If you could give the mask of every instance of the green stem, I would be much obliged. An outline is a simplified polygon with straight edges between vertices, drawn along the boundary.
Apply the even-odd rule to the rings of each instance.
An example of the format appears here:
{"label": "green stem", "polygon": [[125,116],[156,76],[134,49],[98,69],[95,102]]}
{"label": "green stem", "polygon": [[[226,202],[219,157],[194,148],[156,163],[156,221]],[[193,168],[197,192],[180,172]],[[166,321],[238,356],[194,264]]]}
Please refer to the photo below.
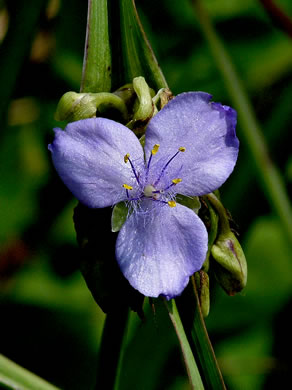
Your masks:
{"label": "green stem", "polygon": [[194,312],[193,326],[191,330],[191,333],[195,348],[199,358],[200,364],[204,373],[204,379],[206,382],[208,389],[213,390],[226,390],[225,384],[214,352],[211,342],[209,338],[204,319],[202,313],[197,289],[195,281],[194,276],[191,276],[191,282],[192,292],[195,298],[196,304]]}
{"label": "green stem", "polygon": [[123,344],[127,327],[128,321],[129,309],[126,307],[116,308],[115,312],[109,312],[106,317],[102,337],[99,353],[99,357],[97,371],[97,380],[95,389],[111,390],[117,388],[119,377],[119,371],[123,349]]}
{"label": "green stem", "polygon": [[134,77],[143,76],[153,89],[167,88],[167,83],[157,61],[153,51],[144,31],[143,27],[139,18],[135,4],[135,0],[120,0],[121,30],[122,50],[126,82],[131,82]]}
{"label": "green stem", "polygon": [[269,156],[265,140],[262,133],[249,100],[229,56],[213,27],[209,17],[200,0],[193,0],[193,4],[204,34],[219,69],[225,82],[226,86],[234,105],[238,112],[239,116],[239,123],[243,131],[243,136],[248,147],[255,166],[258,172],[261,186],[269,201],[271,206],[281,219],[282,225],[288,237],[292,242],[292,212],[290,203],[284,183],[280,174],[277,168],[271,160]]}
{"label": "green stem", "polygon": [[18,365],[12,361],[0,354],[0,386],[2,389],[2,386],[7,389],[11,389],[16,390],[16,389],[27,390],[58,390],[58,388],[54,386],[22,367]]}
{"label": "green stem", "polygon": [[200,374],[188,340],[182,323],[177,308],[176,304],[174,299],[168,301],[164,300],[167,309],[172,323],[178,338],[181,348],[186,368],[189,379],[192,389],[199,390],[203,390],[204,388]]}
{"label": "green stem", "polygon": [[109,92],[111,89],[111,54],[109,38],[108,23],[108,7],[107,0],[88,0],[88,16],[86,32],[86,38],[84,56],[82,78],[80,92]]}

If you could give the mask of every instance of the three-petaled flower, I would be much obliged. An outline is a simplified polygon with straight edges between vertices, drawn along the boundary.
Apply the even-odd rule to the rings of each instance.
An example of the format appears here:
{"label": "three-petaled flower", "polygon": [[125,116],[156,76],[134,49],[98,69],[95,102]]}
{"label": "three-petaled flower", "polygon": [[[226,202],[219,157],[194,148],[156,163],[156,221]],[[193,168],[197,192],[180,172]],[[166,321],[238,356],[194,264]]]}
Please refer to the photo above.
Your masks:
{"label": "three-petaled flower", "polygon": [[114,205],[124,200],[129,208],[129,214],[117,237],[116,248],[116,257],[121,270],[132,286],[146,296],[155,297],[162,295],[169,299],[180,294],[187,284],[190,276],[200,269],[205,259],[208,243],[208,235],[204,224],[194,211],[176,202],[176,194],[191,196],[198,196],[212,192],[223,184],[232,171],[237,159],[239,143],[235,133],[236,113],[232,108],[211,102],[211,95],[201,92],[191,92],[178,95],[150,120],[146,130],[144,151],[136,135],[125,126],[106,118],[94,118],[82,120],[68,124],[65,130],[55,129],[55,141],[49,146],[55,167],[63,181],[79,201],[91,208],[100,208]]}

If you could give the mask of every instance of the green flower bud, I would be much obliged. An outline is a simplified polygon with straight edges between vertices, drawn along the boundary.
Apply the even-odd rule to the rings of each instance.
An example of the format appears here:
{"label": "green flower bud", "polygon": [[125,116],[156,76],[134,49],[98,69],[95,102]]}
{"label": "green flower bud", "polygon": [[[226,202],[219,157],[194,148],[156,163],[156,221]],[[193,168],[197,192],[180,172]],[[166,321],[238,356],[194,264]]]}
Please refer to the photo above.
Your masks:
{"label": "green flower bud", "polygon": [[66,121],[70,122],[75,121],[79,119],[94,117],[96,114],[96,107],[93,102],[94,98],[85,93],[78,93],[71,91],[64,94],[59,101],[55,115],[55,119],[58,121]]}
{"label": "green flower bud", "polygon": [[68,92],[63,95],[58,104],[55,116],[55,119],[61,121],[66,121],[70,122],[102,115],[109,109],[116,109],[121,115],[123,120],[127,122],[128,114],[128,110],[123,100],[118,96],[114,94],[105,92],[101,93],[82,93]]}
{"label": "green flower bud", "polygon": [[246,286],[247,278],[247,265],[244,253],[235,235],[230,231],[228,235],[220,235],[215,244],[212,246],[211,253],[216,262],[214,266],[215,274],[216,278],[225,291],[230,295],[234,295],[235,293],[239,292]]}
{"label": "green flower bud", "polygon": [[137,77],[133,79],[133,87],[137,95],[137,99],[134,105],[133,112],[134,112],[133,117],[127,125],[129,128],[134,130],[134,131],[139,133],[144,132],[145,128],[149,121],[152,117],[154,112],[154,105],[152,100],[151,91],[148,86],[144,78],[142,77]]}
{"label": "green flower bud", "polygon": [[237,239],[234,234],[230,229],[228,216],[226,210],[218,199],[214,194],[209,194],[206,196],[218,214],[219,218],[219,228],[217,238],[212,246],[211,251],[212,256],[215,261],[212,265],[215,273],[216,279],[222,287],[229,295],[233,295],[238,292],[239,292],[246,286],[247,278],[247,265],[244,253]]}

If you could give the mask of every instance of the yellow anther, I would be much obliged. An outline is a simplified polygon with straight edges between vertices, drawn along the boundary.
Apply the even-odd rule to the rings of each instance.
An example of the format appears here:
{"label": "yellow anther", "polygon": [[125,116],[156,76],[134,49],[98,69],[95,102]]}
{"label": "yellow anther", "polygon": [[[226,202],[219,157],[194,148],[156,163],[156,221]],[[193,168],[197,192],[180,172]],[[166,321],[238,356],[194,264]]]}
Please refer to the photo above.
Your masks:
{"label": "yellow anther", "polygon": [[169,206],[173,208],[174,207],[176,207],[176,202],[174,201],[169,201],[167,202]]}
{"label": "yellow anther", "polygon": [[179,150],[181,152],[185,152],[186,150],[186,148],[184,147],[179,147],[178,151]]}
{"label": "yellow anther", "polygon": [[155,155],[158,151],[160,146],[160,144],[155,144],[151,152],[153,154],[151,155]]}
{"label": "yellow anther", "polygon": [[129,159],[130,155],[128,152],[124,157],[124,162],[127,163]]}
{"label": "yellow anther", "polygon": [[175,178],[177,179],[173,179],[172,182],[172,183],[176,185],[177,184],[181,182],[183,180],[180,178]]}
{"label": "yellow anther", "polygon": [[128,190],[132,190],[133,188],[133,187],[126,184],[123,184],[123,187]]}

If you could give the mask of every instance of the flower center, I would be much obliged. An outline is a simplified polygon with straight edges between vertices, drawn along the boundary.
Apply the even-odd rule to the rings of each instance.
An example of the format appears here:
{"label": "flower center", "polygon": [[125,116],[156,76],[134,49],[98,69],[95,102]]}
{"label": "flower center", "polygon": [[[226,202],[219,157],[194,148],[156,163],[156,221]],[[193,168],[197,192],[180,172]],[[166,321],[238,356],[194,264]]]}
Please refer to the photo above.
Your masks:
{"label": "flower center", "polygon": [[146,197],[152,197],[154,192],[157,190],[151,185],[146,185],[143,192]]}
{"label": "flower center", "polygon": [[145,175],[141,175],[141,173],[136,171],[133,163],[130,158],[130,154],[128,152],[124,157],[124,162],[127,163],[129,162],[134,175],[138,186],[133,197],[131,197],[129,191],[133,191],[133,186],[126,184],[122,184],[126,191],[128,201],[139,201],[144,198],[149,198],[154,201],[161,203],[167,204],[171,207],[175,207],[177,203],[173,200],[174,198],[174,191],[171,191],[171,189],[183,180],[180,178],[175,178],[170,181],[170,183],[158,190],[157,187],[169,165],[177,155],[181,152],[185,152],[185,147],[179,147],[176,153],[169,159],[158,173],[157,177],[154,181],[149,183],[149,174],[152,158],[156,155],[158,151],[160,146],[159,144],[155,144],[152,150],[149,158],[147,164],[145,164]]}

